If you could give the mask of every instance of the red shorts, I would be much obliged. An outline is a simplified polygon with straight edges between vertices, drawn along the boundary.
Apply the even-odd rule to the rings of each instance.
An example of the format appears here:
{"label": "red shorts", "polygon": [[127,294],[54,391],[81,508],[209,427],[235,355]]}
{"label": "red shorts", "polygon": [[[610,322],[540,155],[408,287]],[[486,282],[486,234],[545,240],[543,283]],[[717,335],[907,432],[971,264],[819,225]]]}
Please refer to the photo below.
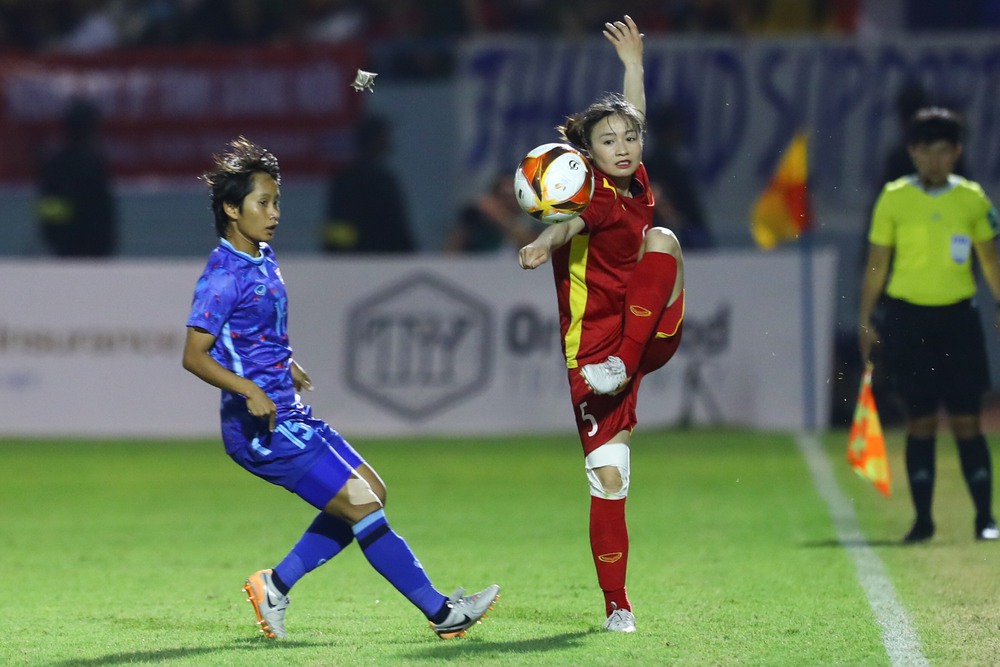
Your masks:
{"label": "red shorts", "polygon": [[681,341],[683,328],[684,293],[665,311],[657,328],[657,332],[650,341],[641,359],[638,371],[622,392],[616,395],[598,395],[593,393],[582,378],[579,368],[567,369],[577,428],[585,456],[609,441],[615,435],[623,430],[631,431],[637,423],[636,406],[639,387],[644,376],[660,368],[668,362],[676,352]]}

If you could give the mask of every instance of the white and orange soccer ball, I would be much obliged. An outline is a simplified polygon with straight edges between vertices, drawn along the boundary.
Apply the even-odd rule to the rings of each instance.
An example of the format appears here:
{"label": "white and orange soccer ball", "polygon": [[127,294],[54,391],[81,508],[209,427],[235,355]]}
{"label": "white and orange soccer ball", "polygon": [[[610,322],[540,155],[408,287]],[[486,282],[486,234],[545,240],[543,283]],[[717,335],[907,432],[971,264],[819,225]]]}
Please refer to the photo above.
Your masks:
{"label": "white and orange soccer ball", "polygon": [[595,176],[592,168],[585,156],[568,143],[547,143],[534,148],[522,159],[515,172],[515,196],[521,208],[531,216],[545,223],[559,223],[578,216],[590,205],[595,185]]}

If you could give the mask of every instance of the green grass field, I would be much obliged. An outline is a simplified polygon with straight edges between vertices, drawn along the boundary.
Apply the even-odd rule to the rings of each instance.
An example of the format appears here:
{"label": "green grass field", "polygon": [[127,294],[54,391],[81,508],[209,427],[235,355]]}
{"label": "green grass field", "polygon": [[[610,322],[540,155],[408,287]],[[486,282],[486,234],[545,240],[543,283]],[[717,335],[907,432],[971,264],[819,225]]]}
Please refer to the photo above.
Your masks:
{"label": "green grass field", "polygon": [[[421,615],[369,568],[356,546],[302,580],[292,593],[287,639],[271,642],[259,637],[240,587],[248,573],[276,564],[310,521],[313,511],[289,493],[251,477],[226,458],[218,442],[0,441],[0,570],[1,664],[87,666],[130,664],[243,665],[461,664],[466,665],[881,665],[891,663],[875,615],[856,572],[851,547],[838,542],[835,523],[792,436],[723,430],[637,432],[634,441],[629,516],[632,543],[628,584],[640,631],[631,636],[600,632],[603,608],[587,540],[588,493],[577,443],[573,436],[354,442],[387,481],[389,520],[413,547],[437,586],[448,593],[459,584],[473,590],[495,581],[503,586],[502,599],[486,621],[460,640],[440,641],[431,633]],[[826,434],[823,452],[916,632],[921,653],[933,665],[996,665],[1000,618],[1000,544],[972,541],[972,512],[950,437],[941,437],[935,510],[940,532],[930,544],[904,548],[896,545],[911,520],[898,434],[888,436],[895,491],[888,501],[850,471],[844,460],[846,433]]]}

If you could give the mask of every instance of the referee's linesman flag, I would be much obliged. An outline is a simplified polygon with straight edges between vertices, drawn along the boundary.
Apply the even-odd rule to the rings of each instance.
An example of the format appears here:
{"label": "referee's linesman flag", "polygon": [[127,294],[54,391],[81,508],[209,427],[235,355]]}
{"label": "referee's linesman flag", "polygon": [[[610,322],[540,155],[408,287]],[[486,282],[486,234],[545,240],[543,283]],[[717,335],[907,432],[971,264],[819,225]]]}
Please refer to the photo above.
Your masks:
{"label": "referee's linesman flag", "polygon": [[890,474],[888,460],[886,454],[884,437],[871,386],[872,366],[869,362],[866,366],[862,380],[849,437],[849,444],[846,458],[856,473],[868,480],[883,494],[888,497],[890,493]]}

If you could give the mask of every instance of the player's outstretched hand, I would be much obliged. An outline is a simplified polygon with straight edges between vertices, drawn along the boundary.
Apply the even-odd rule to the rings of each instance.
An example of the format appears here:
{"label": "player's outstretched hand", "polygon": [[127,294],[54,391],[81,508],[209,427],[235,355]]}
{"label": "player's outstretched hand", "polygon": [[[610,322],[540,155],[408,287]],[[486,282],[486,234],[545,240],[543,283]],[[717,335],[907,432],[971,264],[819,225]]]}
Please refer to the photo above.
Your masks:
{"label": "player's outstretched hand", "polygon": [[619,57],[624,62],[641,60],[643,51],[642,35],[631,16],[625,15],[623,21],[616,21],[612,23],[605,23],[604,35],[614,46]]}
{"label": "player's outstretched hand", "polygon": [[538,246],[534,244],[528,244],[520,249],[519,254],[519,262],[522,269],[534,269],[548,261],[549,257],[549,251],[543,247]]}

